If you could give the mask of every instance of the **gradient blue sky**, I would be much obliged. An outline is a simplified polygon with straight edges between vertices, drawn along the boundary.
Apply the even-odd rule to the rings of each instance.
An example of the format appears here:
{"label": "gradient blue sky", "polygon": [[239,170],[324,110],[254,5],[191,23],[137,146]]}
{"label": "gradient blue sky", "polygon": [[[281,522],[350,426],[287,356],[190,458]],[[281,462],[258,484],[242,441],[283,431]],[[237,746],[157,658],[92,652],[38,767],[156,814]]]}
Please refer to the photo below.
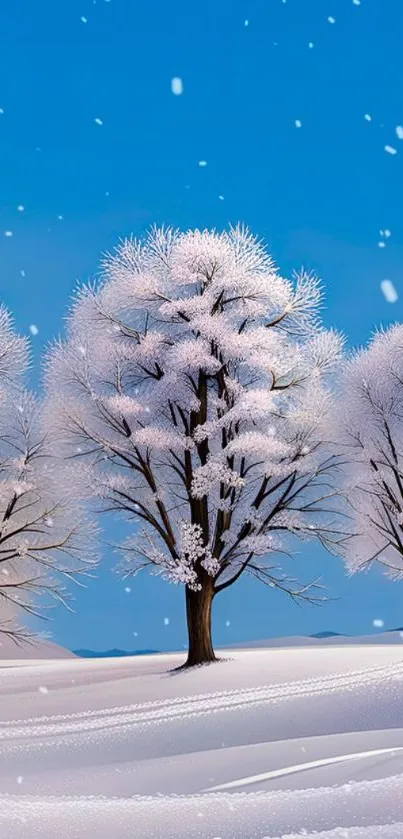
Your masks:
{"label": "gradient blue sky", "polygon": [[[68,300],[77,280],[95,275],[101,254],[126,234],[140,234],[152,222],[188,227],[221,227],[242,220],[266,240],[284,274],[303,265],[322,275],[326,289],[325,321],[345,331],[352,346],[366,342],[375,326],[402,318],[402,302],[386,303],[379,282],[388,277],[403,294],[402,164],[403,144],[396,136],[396,126],[403,123],[403,12],[400,0],[302,0],[174,0],[14,0],[0,9],[0,161],[0,298],[13,310],[19,330],[26,333],[36,323],[40,333],[33,338],[36,382],[40,386],[40,351],[62,328]],[[372,620],[381,618],[387,628],[403,624],[403,586],[383,580],[378,572],[347,579],[340,563],[314,545],[302,548],[295,565],[306,578],[321,573],[335,600],[322,609],[296,607],[272,590],[244,579],[216,600],[214,618],[216,644],[284,634],[311,633],[325,628],[354,634],[373,631]],[[78,593],[74,616],[59,609],[51,626],[55,640],[68,646],[180,648],[186,640],[182,589],[144,575],[131,582],[131,593],[108,570],[114,560],[106,555],[104,566],[88,589]],[[183,78],[184,94],[174,97],[169,84],[174,75]],[[380,228],[393,232],[384,249],[378,247]],[[386,143],[398,149],[396,156],[383,151]],[[107,530],[116,539],[115,525]]]}

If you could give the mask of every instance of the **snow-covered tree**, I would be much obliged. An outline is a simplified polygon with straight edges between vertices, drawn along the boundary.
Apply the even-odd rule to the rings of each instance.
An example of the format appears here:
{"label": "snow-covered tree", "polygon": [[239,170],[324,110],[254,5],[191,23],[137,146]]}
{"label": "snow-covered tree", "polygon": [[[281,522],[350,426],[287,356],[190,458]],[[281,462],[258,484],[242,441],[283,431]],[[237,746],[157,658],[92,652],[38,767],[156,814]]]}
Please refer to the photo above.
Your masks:
{"label": "snow-covered tree", "polygon": [[318,312],[322,296],[318,280],[304,273],[289,281],[280,276],[264,246],[240,226],[225,233],[154,229],[144,241],[127,240],[105,259],[100,283],[79,289],[69,317],[67,338],[54,346],[47,367],[48,412],[58,446],[76,467],[74,483],[98,499],[102,510],[119,511],[134,525],[132,535],[123,546],[122,574],[133,575],[146,567],[185,587],[189,648],[187,666],[214,660],[211,632],[212,599],[239,579],[243,571],[296,599],[322,600],[318,584],[299,584],[278,565],[287,553],[287,535],[318,539],[327,547],[335,550],[344,538],[336,519],[332,478],[337,459],[325,442],[330,396],[328,378],[342,351],[342,337],[321,327]]}
{"label": "snow-covered tree", "polygon": [[[0,634],[7,634],[16,641],[33,637],[29,619],[43,614],[56,601],[66,602],[66,594],[62,583],[63,577],[83,573],[93,561],[91,548],[95,531],[78,513],[75,502],[59,484],[59,474],[55,474],[41,420],[41,405],[24,387],[24,377],[28,362],[28,343],[15,333],[9,313],[1,306],[0,311]],[[42,600],[44,605],[42,610],[39,605]]]}
{"label": "snow-covered tree", "polygon": [[341,396],[338,406],[338,428],[346,459],[345,492],[350,504],[356,536],[346,543],[346,557],[349,568],[353,571],[366,568],[376,560],[393,578],[403,574],[403,325],[397,325],[375,335],[369,346],[354,354],[345,366]]}

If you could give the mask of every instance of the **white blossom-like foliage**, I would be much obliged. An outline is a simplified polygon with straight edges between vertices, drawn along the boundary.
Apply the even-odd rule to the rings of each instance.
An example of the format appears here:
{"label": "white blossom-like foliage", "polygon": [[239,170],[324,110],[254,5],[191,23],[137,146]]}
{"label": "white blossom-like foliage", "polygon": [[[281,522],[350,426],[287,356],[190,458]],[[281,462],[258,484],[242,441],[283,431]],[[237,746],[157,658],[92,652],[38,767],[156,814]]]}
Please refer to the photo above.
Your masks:
{"label": "white blossom-like foliage", "polygon": [[331,476],[336,459],[327,445],[327,421],[331,400],[328,377],[341,358],[343,340],[336,332],[323,330],[319,316],[321,289],[317,278],[303,272],[291,282],[280,275],[265,247],[241,226],[223,233],[200,231],[183,233],[170,229],[153,229],[145,241],[127,240],[105,258],[100,284],[79,289],[70,314],[67,338],[53,346],[47,365],[47,418],[59,450],[76,466],[76,485],[83,494],[98,497],[102,509],[119,511],[138,526],[124,546],[124,573],[133,574],[146,566],[196,591],[213,577],[216,592],[234,582],[244,570],[295,595],[305,596],[270,559],[283,548],[286,533],[317,538],[334,550],[343,537],[336,527]]}
{"label": "white blossom-like foliage", "polygon": [[403,573],[403,326],[397,325],[386,331],[381,331],[376,334],[368,347],[358,352],[350,359],[345,368],[342,395],[338,417],[339,436],[344,445],[346,494],[350,503],[356,536],[347,543],[346,557],[349,568],[353,571],[368,567],[374,561],[383,566],[391,577],[400,577]]}
{"label": "white blossom-like foliage", "polygon": [[95,531],[78,513],[75,503],[60,486],[60,474],[55,474],[41,419],[41,407],[34,397],[24,389],[24,374],[28,361],[28,344],[15,334],[9,313],[0,307],[0,633],[4,632],[16,640],[30,637],[31,631],[25,628],[20,618],[40,615],[39,603],[41,598],[46,610],[53,600],[65,601],[65,594],[59,578],[84,571],[87,563],[92,564],[92,545]]}

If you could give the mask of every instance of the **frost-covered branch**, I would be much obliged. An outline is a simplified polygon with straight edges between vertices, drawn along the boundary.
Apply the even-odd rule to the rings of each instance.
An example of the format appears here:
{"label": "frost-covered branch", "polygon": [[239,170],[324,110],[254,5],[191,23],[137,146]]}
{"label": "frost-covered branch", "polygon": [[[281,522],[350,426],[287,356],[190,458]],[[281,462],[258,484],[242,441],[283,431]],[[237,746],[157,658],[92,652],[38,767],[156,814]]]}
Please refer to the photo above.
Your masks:
{"label": "frost-covered branch", "polygon": [[354,521],[355,536],[347,546],[346,558],[350,571],[359,570],[375,562],[385,568],[390,576],[397,577],[403,574],[403,326],[397,325],[388,330],[377,333],[368,348],[356,353],[346,364],[340,403],[345,408],[338,416],[338,433],[345,450],[345,488]]}
{"label": "frost-covered branch", "polygon": [[20,640],[29,639],[33,633],[20,623],[20,618],[35,618],[46,613],[53,603],[62,602],[66,604],[68,597],[62,580],[74,579],[88,573],[94,562],[94,527],[83,518],[72,495],[59,471],[51,454],[45,427],[42,421],[41,406],[33,396],[25,390],[23,376],[28,360],[26,342],[14,334],[9,314],[0,308],[0,632]]}

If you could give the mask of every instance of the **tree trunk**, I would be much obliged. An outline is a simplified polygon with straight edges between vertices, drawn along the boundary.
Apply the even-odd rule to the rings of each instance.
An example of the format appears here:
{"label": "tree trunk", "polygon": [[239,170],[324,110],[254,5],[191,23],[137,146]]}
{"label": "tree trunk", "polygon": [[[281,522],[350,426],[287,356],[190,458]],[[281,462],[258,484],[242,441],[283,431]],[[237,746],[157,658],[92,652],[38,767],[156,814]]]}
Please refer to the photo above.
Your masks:
{"label": "tree trunk", "polygon": [[214,593],[214,580],[210,577],[206,577],[202,583],[203,588],[199,591],[193,591],[186,587],[186,609],[189,645],[187,661],[184,666],[189,667],[206,663],[213,662],[217,660],[213,650],[211,624],[212,608]]}

